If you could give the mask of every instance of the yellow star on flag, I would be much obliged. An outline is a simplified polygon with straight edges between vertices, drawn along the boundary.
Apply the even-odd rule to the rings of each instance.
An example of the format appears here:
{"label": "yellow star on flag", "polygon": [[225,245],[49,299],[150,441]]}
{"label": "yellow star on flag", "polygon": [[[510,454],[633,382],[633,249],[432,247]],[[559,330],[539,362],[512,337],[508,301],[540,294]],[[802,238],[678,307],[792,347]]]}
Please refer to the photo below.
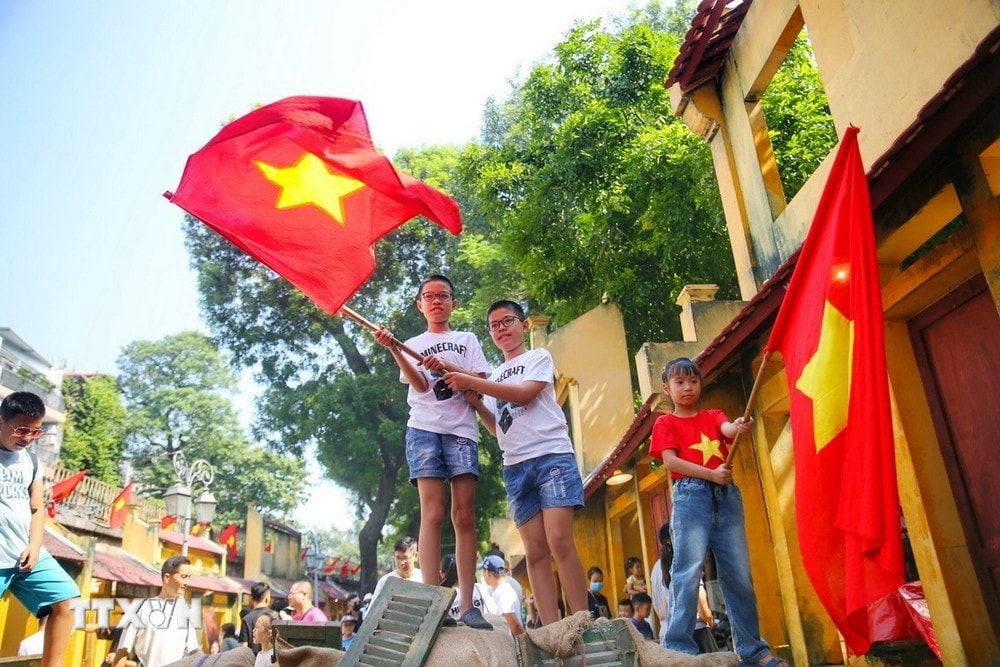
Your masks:
{"label": "yellow star on flag", "polygon": [[847,318],[827,300],[824,309],[818,349],[803,369],[795,387],[812,400],[815,446],[818,453],[847,426],[850,392],[854,331],[854,322]]}
{"label": "yellow star on flag", "polygon": [[702,452],[703,458],[703,465],[707,465],[713,456],[720,458],[724,461],[725,459],[722,454],[721,449],[721,444],[720,440],[712,440],[702,432],[700,442],[691,445],[691,448]]}
{"label": "yellow star on flag", "polygon": [[113,509],[116,510],[121,510],[125,505],[125,499],[123,498],[118,498],[113,504]]}
{"label": "yellow star on flag", "polygon": [[345,223],[343,205],[343,198],[352,193],[365,187],[361,181],[339,174],[331,173],[324,162],[314,154],[306,152],[295,166],[284,168],[279,168],[260,161],[254,161],[267,179],[282,188],[276,206],[279,210],[306,205],[313,205],[323,210],[343,227]]}

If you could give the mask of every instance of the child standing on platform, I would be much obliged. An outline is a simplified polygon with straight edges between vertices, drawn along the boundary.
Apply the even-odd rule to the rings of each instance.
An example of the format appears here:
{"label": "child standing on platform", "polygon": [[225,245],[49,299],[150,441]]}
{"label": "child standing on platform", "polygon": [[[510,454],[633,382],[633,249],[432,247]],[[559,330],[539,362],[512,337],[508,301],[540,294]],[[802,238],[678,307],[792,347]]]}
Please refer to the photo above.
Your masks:
{"label": "child standing on platform", "polygon": [[559,619],[556,584],[551,565],[553,559],[570,609],[574,612],[588,610],[588,598],[584,570],[573,536],[573,511],[583,507],[583,487],[565,417],[555,398],[554,383],[555,369],[551,354],[543,348],[528,351],[525,344],[526,316],[520,304],[507,300],[495,302],[487,311],[487,325],[494,343],[504,354],[505,362],[486,379],[450,372],[445,374],[446,381],[453,390],[486,395],[485,402],[470,397],[485,425],[497,438],[503,454],[503,474],[510,507],[524,545],[528,575],[542,623],[547,625]]}
{"label": "child standing on platform", "polygon": [[417,487],[420,505],[419,537],[421,570],[429,574],[437,571],[441,560],[440,543],[445,510],[445,481],[450,482],[452,507],[451,517],[456,537],[456,563],[459,581],[461,622],[470,627],[487,630],[494,629],[472,602],[476,565],[475,496],[479,470],[478,444],[479,430],[473,409],[461,394],[452,392],[439,376],[445,370],[484,378],[491,372],[478,340],[473,333],[452,331],[449,322],[457,303],[452,282],[444,275],[430,275],[421,282],[415,304],[427,322],[427,331],[404,342],[406,346],[419,351],[424,360],[418,365],[399,349],[392,334],[383,328],[374,334],[377,342],[388,349],[401,370],[401,381],[409,385],[408,396],[410,411],[406,434],[406,454],[411,482]]}
{"label": "child standing on platform", "polygon": [[692,655],[698,653],[698,646],[693,638],[698,607],[698,592],[706,552],[711,547],[717,562],[720,583],[728,610],[741,667],[757,666],[778,667],[787,663],[770,654],[768,645],[760,637],[756,598],[751,581],[741,493],[733,482],[732,470],[726,462],[729,447],[738,432],[750,430],[753,421],[739,418],[731,422],[721,410],[711,409],[700,412],[698,405],[702,390],[702,377],[699,367],[689,359],[679,358],[668,362],[663,373],[664,388],[674,405],[673,413],[659,417],[653,427],[650,455],[661,457],[674,482],[673,503],[670,528],[674,552],[669,589],[671,605],[663,645],[667,648]]}

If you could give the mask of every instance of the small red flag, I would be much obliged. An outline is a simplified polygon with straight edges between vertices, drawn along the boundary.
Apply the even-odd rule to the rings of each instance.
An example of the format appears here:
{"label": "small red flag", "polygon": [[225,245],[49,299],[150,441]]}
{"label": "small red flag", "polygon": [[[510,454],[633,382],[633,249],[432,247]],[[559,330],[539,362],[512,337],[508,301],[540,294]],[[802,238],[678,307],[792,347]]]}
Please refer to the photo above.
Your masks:
{"label": "small red flag", "polygon": [[263,550],[265,554],[266,553],[272,553],[274,548],[274,543],[273,535],[268,535],[266,538],[266,542]]}
{"label": "small red flag", "polygon": [[87,474],[89,470],[83,470],[62,481],[52,485],[50,492],[50,502],[57,503],[67,498],[83,480]]}
{"label": "small red flag", "polygon": [[131,503],[134,482],[130,481],[112,502],[109,518],[109,527],[113,529],[122,527],[125,523],[126,511],[126,506]]}
{"label": "small red flag", "polygon": [[160,524],[161,529],[165,530],[169,529],[177,523],[177,515],[166,515],[161,519]]}
{"label": "small red flag", "polygon": [[843,138],[768,343],[768,349],[782,353],[789,385],[791,425],[795,460],[795,490],[799,543],[804,565],[815,591],[853,653],[863,656],[870,647],[867,607],[903,584],[902,543],[884,343],[883,311],[870,200],[857,140],[858,128],[850,127]]}
{"label": "small red flag", "polygon": [[328,563],[324,569],[324,572],[330,574],[334,572],[337,564],[340,561],[341,557],[336,557],[329,563]]}
{"label": "small red flag", "polygon": [[458,235],[462,228],[458,205],[443,193],[407,175],[398,173],[388,159],[375,150],[360,101],[320,97],[290,97],[253,111],[229,124],[189,159],[176,193],[164,193],[170,200],[294,284],[325,311],[335,314],[376,269],[372,247],[377,240],[419,214]]}
{"label": "small red flag", "polygon": [[235,560],[238,554],[237,547],[237,532],[238,528],[236,523],[231,523],[220,532],[218,538],[219,542],[227,547],[228,560]]}

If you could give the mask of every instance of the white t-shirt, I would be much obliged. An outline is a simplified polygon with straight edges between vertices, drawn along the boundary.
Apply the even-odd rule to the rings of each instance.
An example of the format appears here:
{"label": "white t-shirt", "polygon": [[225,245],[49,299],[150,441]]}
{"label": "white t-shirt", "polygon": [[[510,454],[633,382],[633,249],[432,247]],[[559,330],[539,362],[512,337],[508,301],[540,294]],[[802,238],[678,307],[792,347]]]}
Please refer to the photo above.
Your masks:
{"label": "white t-shirt", "polygon": [[[499,613],[492,595],[492,591],[486,586],[477,582],[474,584],[473,593],[473,607],[478,609],[483,613],[487,613],[497,615]],[[453,605],[450,610],[449,615],[456,620],[460,618],[460,608],[461,592],[458,586],[455,587],[456,595]]]}
{"label": "white t-shirt", "polygon": [[[373,601],[377,598],[381,590],[390,578],[402,578],[395,569],[394,569],[381,577],[377,583],[373,593]],[[414,567],[412,576],[407,580],[419,583],[424,583],[421,571]]]}
{"label": "white t-shirt", "polygon": [[167,599],[156,597],[142,601],[136,613],[142,622],[142,628],[130,623],[124,629],[118,646],[133,649],[144,667],[160,667],[180,660],[191,653],[201,652],[201,644],[197,637],[195,625],[202,620],[195,617],[195,607],[189,606],[183,598]]}
{"label": "white t-shirt", "polygon": [[40,655],[43,653],[44,639],[44,629],[38,631],[27,637],[20,642],[17,654],[19,656],[29,656]]}
{"label": "white t-shirt", "polygon": [[[441,383],[439,387],[450,392],[442,380],[419,364],[416,369],[423,374],[428,381],[429,387],[427,391],[419,392],[411,385],[408,389],[407,401],[410,406],[410,414],[407,426],[439,434],[450,434],[479,442],[479,429],[474,410],[459,392],[451,392],[450,398],[440,399],[435,391],[435,384]],[[442,333],[425,332],[406,341],[406,345],[424,356],[433,355],[446,362],[474,374],[485,376],[490,373],[490,365],[486,360],[479,342],[475,335],[469,332],[449,331]],[[408,384],[405,375],[400,371],[400,381]]]}
{"label": "white t-shirt", "polygon": [[254,667],[271,667],[272,663],[271,658],[273,654],[273,647],[272,649],[262,650],[258,653],[255,659]]}
{"label": "white t-shirt", "polygon": [[544,347],[526,352],[496,368],[489,379],[504,384],[514,384],[530,381],[541,381],[548,385],[526,406],[517,405],[486,395],[485,400],[486,407],[495,415],[497,440],[503,453],[503,465],[510,466],[546,454],[574,453],[564,413],[556,401],[554,387],[555,366],[550,353]]}
{"label": "white t-shirt", "polygon": [[31,515],[29,487],[34,481],[34,465],[27,450],[12,451],[0,450],[0,535],[4,536],[0,543],[0,568],[4,569],[17,567],[20,556],[29,543],[29,530]]}
{"label": "white t-shirt", "polygon": [[492,596],[500,615],[513,614],[518,621],[519,624],[523,626],[523,622],[521,616],[521,610],[517,594],[506,578],[491,590]]}
{"label": "white t-shirt", "polygon": [[666,628],[669,611],[668,595],[669,595],[668,587],[665,585],[661,561],[658,559],[654,564],[651,570],[649,592],[652,599],[652,606],[656,613],[659,630],[659,635],[661,642],[666,632]]}

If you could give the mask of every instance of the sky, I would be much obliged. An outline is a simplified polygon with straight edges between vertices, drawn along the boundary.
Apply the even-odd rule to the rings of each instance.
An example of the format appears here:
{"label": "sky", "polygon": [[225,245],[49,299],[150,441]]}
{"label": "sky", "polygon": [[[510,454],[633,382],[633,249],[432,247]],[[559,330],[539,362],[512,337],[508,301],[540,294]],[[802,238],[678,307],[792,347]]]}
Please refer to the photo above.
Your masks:
{"label": "sky", "polygon": [[[391,157],[399,148],[465,143],[478,137],[483,107],[489,96],[505,97],[510,85],[561,41],[574,22],[622,14],[630,0],[509,0],[502,4],[462,0],[283,0],[181,0],[137,1],[4,0],[0,5],[0,243],[5,286],[0,291],[0,327],[10,327],[43,356],[80,372],[117,373],[116,360],[123,346],[135,340],[157,340],[190,328],[207,331],[199,316],[195,276],[183,244],[182,213],[160,195],[176,188],[187,157],[207,142],[227,120],[264,104],[295,95],[320,95],[362,100],[374,142]],[[294,515],[306,527],[334,515],[346,529],[353,513],[340,490],[321,480],[313,464],[311,498]],[[245,380],[236,402],[246,422],[255,387]]]}

